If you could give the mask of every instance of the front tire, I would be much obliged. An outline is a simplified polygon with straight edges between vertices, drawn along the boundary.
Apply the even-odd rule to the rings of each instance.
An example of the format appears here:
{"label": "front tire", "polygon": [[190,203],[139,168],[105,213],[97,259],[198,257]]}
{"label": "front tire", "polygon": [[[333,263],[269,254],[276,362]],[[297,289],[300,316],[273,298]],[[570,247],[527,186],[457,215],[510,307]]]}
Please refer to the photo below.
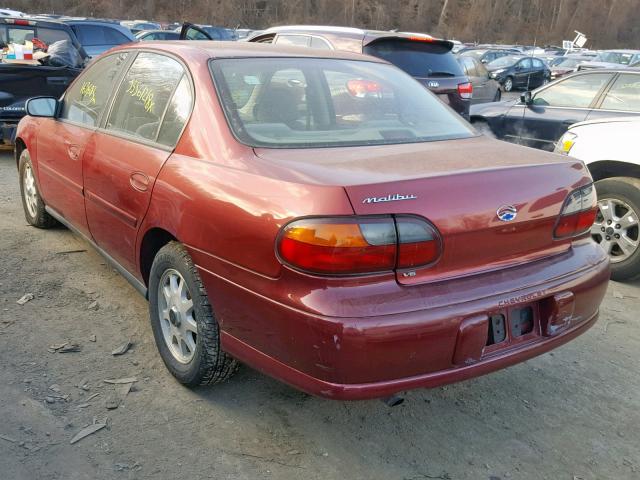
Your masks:
{"label": "front tire", "polygon": [[24,149],[21,154],[19,160],[19,171],[21,198],[26,220],[29,224],[38,228],[48,229],[57,225],[57,221],[50,215],[46,212],[44,203],[40,194],[36,180],[32,162],[28,150]]}
{"label": "front tire", "polygon": [[233,375],[239,366],[234,359],[221,350],[219,325],[198,272],[185,248],[179,242],[170,242],[158,252],[152,264],[149,281],[149,306],[152,329],[157,347],[166,366],[178,381],[189,387],[219,383]]}
{"label": "front tire", "polygon": [[597,181],[595,185],[598,196],[598,211],[596,219],[591,231],[593,239],[603,247],[611,259],[611,279],[618,281],[627,281],[640,278],[640,237],[639,227],[640,203],[640,180],[626,177],[615,177]]}
{"label": "front tire", "polygon": [[503,85],[505,92],[510,92],[512,91],[514,87],[513,82],[513,78],[511,77],[507,77],[505,80]]}

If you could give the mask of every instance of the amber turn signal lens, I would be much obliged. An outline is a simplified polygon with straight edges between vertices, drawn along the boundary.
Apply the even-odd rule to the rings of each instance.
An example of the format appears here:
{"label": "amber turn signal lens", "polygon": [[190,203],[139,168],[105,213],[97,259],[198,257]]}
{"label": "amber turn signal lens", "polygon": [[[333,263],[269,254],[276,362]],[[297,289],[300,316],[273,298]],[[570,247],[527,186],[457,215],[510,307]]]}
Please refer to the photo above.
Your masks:
{"label": "amber turn signal lens", "polygon": [[392,217],[374,218],[362,220],[357,217],[328,219],[306,219],[293,222],[286,226],[281,233],[278,246],[278,252],[282,260],[294,267],[311,273],[330,274],[352,274],[388,271],[394,269],[396,257],[396,236],[394,223]]}

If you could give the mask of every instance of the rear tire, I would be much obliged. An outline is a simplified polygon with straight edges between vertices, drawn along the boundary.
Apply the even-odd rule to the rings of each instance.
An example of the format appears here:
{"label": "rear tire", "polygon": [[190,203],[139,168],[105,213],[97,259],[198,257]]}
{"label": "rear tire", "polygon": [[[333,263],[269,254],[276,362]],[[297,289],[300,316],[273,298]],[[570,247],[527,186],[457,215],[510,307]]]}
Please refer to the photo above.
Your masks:
{"label": "rear tire", "polygon": [[151,323],[155,341],[163,361],[168,369],[179,382],[189,387],[219,383],[231,377],[238,367],[238,362],[221,350],[219,326],[198,271],[185,248],[179,242],[170,242],[157,253],[152,264],[149,281],[149,306]]}
{"label": "rear tire", "polygon": [[[592,232],[593,239],[605,248],[611,260],[611,278],[616,281],[627,281],[640,278],[640,234],[639,230],[640,200],[640,180],[626,177],[614,177],[596,181],[595,185],[598,196],[599,211]],[[604,227],[605,232],[601,232]]]}
{"label": "rear tire", "polygon": [[511,77],[507,77],[504,82],[503,87],[505,91],[506,92],[510,92],[512,91],[514,87],[513,82],[513,78]]}
{"label": "rear tire", "polygon": [[38,228],[47,229],[56,226],[58,222],[50,215],[46,212],[44,203],[40,195],[30,155],[27,149],[24,149],[20,155],[19,164],[19,174],[21,198],[26,220],[29,224]]}

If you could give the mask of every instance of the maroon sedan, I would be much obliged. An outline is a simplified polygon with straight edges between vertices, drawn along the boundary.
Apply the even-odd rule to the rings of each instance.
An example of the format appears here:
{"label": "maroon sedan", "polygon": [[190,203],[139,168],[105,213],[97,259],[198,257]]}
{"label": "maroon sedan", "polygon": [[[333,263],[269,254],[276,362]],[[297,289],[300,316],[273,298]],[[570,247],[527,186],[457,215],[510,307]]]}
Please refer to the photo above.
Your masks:
{"label": "maroon sedan", "polygon": [[161,357],[178,380],[189,386],[222,381],[233,374],[238,360],[309,393],[337,399],[358,399],[387,396],[410,388],[431,387],[484,374],[538,355],[570,340],[594,325],[609,276],[608,256],[588,237],[597,204],[591,178],[582,162],[485,138],[408,75],[384,61],[355,54],[222,42],[149,42],[117,48],[99,58],[72,84],[62,99],[32,98],[17,131],[16,150],[26,219],[33,226],[45,228],[61,222],[88,240],[149,300],[151,323]]}

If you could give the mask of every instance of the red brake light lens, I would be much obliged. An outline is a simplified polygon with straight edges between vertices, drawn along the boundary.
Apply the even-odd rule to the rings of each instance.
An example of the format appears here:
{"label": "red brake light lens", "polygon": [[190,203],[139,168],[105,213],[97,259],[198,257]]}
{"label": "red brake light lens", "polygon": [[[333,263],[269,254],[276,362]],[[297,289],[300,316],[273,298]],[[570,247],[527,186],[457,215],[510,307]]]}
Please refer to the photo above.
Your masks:
{"label": "red brake light lens", "polygon": [[595,189],[592,183],[586,186],[575,190],[569,194],[564,204],[554,231],[554,238],[559,239],[579,236],[588,232],[595,221],[597,210],[597,198]]}
{"label": "red brake light lens", "polygon": [[471,99],[473,95],[473,85],[469,82],[466,83],[458,84],[458,92],[460,97],[464,99]]}
{"label": "red brake light lens", "polygon": [[363,216],[355,217],[311,218],[294,221],[284,226],[278,238],[277,247],[279,258],[286,264],[296,269],[315,274],[332,275],[359,274],[389,272],[395,269],[405,269],[421,267],[431,264],[439,258],[441,250],[441,242],[439,234],[433,226],[425,220],[415,217],[401,216],[397,217]]}
{"label": "red brake light lens", "polygon": [[402,269],[408,269],[420,267],[433,263],[440,257],[441,249],[441,243],[439,234],[433,226],[424,220],[416,217],[397,217],[396,222],[398,237],[398,255],[397,268]]}
{"label": "red brake light lens", "polygon": [[373,81],[361,79],[352,79],[347,82],[347,89],[351,95],[357,98],[364,98],[372,95],[377,96],[383,91],[379,83]]}
{"label": "red brake light lens", "polygon": [[396,256],[396,233],[392,217],[380,218],[370,218],[346,217],[329,219],[306,219],[293,222],[285,226],[280,235],[278,247],[278,252],[282,260],[294,267],[311,273],[328,274],[353,274],[389,271],[394,268]]}

